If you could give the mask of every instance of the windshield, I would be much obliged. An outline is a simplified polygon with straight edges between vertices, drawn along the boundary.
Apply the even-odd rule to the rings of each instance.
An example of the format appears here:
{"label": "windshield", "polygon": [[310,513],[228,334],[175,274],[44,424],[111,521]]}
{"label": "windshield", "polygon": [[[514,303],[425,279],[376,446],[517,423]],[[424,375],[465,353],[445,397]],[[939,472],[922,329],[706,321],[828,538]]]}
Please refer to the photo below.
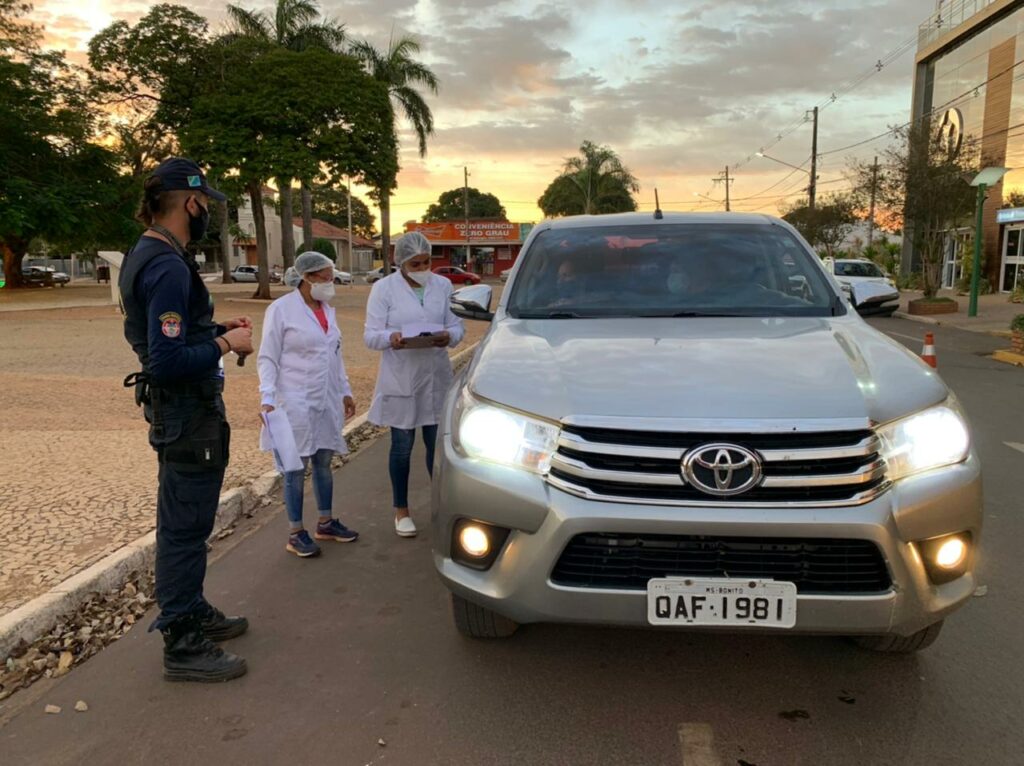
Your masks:
{"label": "windshield", "polygon": [[836,262],[834,272],[837,276],[856,277],[883,277],[884,275],[876,264],[869,262],[863,262],[856,261],[852,262]]}
{"label": "windshield", "polygon": [[845,313],[841,302],[812,255],[784,228],[769,224],[652,224],[643,226],[618,226],[546,230],[533,239],[509,297],[508,312],[512,317],[533,318],[690,316],[829,316]]}

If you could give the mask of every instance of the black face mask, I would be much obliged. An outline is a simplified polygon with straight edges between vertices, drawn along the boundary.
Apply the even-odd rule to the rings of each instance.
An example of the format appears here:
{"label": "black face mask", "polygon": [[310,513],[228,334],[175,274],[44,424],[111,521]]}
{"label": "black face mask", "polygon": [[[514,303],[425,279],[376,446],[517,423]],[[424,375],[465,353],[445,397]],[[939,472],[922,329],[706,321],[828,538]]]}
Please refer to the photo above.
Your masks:
{"label": "black face mask", "polygon": [[196,216],[186,209],[189,216],[189,237],[191,242],[197,242],[203,239],[208,228],[210,217],[209,211],[197,202],[197,205],[200,209],[200,214]]}

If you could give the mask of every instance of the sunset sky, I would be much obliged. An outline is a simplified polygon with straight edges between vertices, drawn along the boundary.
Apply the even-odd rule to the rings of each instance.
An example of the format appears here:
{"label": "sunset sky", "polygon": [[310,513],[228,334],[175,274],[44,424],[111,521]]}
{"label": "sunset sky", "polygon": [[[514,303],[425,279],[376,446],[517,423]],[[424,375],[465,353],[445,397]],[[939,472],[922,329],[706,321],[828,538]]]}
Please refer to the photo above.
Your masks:
{"label": "sunset sky", "polygon": [[[711,180],[731,165],[733,209],[777,213],[780,201],[796,199],[807,175],[754,155],[788,128],[797,127],[765,152],[795,166],[810,158],[810,124],[798,125],[806,110],[822,102],[916,37],[917,26],[935,9],[935,0],[733,0],[658,2],[643,0],[544,2],[469,0],[360,0],[320,4],[325,14],[345,23],[351,35],[385,48],[391,31],[419,36],[425,60],[441,78],[441,92],[430,100],[438,128],[422,161],[408,132],[403,131],[402,171],[393,205],[393,230],[420,216],[441,192],[462,185],[462,168],[468,165],[471,185],[498,196],[515,222],[542,219],[536,200],[584,138],[612,146],[639,179],[641,209],[652,209],[656,186],[665,210],[720,209],[723,195],[723,187]],[[909,119],[914,44],[905,53],[821,110],[819,151],[825,153],[867,139]],[[90,36],[115,19],[137,20],[152,4],[135,0],[37,0],[33,21],[45,26],[47,44],[81,54]],[[849,157],[869,158],[886,146],[884,140],[823,157],[819,194],[843,188],[842,171]],[[224,27],[224,2],[198,0],[181,3],[206,16],[215,31]],[[267,9],[271,3],[242,1],[243,7]]]}

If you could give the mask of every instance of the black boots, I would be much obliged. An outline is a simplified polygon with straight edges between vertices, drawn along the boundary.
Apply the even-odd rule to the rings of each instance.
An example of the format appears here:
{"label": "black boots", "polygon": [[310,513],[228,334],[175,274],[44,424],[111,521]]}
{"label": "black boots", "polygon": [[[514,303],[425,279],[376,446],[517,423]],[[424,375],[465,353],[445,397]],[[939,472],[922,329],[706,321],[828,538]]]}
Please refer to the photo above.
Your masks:
{"label": "black boots", "polygon": [[[194,616],[178,620],[163,631],[164,641],[164,678],[169,681],[214,682],[226,681],[245,675],[247,668],[245,660],[220,648],[203,634],[206,621]],[[220,614],[221,621],[212,621],[212,626],[226,631],[225,625],[233,626],[234,636],[244,632],[247,622],[239,631],[238,624]]]}
{"label": "black boots", "polygon": [[211,641],[218,642],[228,640],[242,635],[247,631],[249,624],[245,617],[237,616],[228,617],[211,605],[208,613],[201,618],[201,626],[204,636]]}

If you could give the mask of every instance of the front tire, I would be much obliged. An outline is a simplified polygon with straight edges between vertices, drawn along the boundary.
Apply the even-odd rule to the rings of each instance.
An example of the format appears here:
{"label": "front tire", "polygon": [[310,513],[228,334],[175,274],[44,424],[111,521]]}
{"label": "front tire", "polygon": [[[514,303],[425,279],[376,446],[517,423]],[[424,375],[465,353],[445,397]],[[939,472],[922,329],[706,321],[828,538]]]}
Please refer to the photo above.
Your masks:
{"label": "front tire", "polygon": [[519,626],[516,622],[493,611],[473,603],[453,593],[451,599],[454,620],[457,630],[464,636],[479,639],[507,638],[514,634]]}
{"label": "front tire", "polygon": [[943,626],[943,621],[939,621],[909,636],[902,636],[894,634],[889,634],[877,636],[862,636],[853,638],[854,642],[861,648],[877,652],[910,654],[922,650],[932,645],[937,639]]}

